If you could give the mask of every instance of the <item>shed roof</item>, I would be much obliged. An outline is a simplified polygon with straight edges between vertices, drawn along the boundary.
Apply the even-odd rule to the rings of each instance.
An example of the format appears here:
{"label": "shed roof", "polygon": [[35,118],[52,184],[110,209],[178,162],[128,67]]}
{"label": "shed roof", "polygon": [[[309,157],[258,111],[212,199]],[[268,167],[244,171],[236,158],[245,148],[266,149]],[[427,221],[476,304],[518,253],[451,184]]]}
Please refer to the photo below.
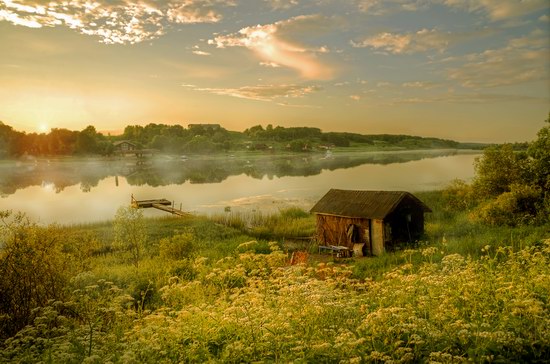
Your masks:
{"label": "shed roof", "polygon": [[383,219],[391,213],[403,200],[407,198],[417,205],[425,212],[431,212],[431,209],[409,192],[399,191],[369,191],[347,190],[331,189],[313,206],[310,212],[321,214],[325,214],[350,217],[354,217],[374,219]]}
{"label": "shed roof", "polygon": [[120,141],[116,141],[112,144],[115,146],[116,146],[126,143],[134,146],[138,146],[136,144],[130,141],[126,140],[122,140]]}

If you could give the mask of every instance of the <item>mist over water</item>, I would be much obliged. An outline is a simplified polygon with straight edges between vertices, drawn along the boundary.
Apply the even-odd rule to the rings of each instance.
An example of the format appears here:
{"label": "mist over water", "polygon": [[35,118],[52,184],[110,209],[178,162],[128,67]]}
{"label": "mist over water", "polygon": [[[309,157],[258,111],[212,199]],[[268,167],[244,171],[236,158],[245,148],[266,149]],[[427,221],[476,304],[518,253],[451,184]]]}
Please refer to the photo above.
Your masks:
{"label": "mist over water", "polygon": [[[282,208],[293,206],[309,209],[319,198],[331,188],[371,190],[392,190],[421,191],[441,188],[456,178],[468,180],[473,177],[473,162],[478,152],[448,150],[352,153],[329,156],[314,154],[283,156],[279,155],[221,156],[158,157],[143,164],[131,159],[116,160],[78,159],[11,161],[0,162],[0,208],[24,212],[34,220],[43,223],[57,222],[63,224],[111,220],[118,208],[129,204],[132,193],[138,199],[166,198],[185,211],[201,213],[223,213],[228,205],[232,211],[250,211],[275,212]],[[165,212],[147,209],[146,216],[163,216]]]}

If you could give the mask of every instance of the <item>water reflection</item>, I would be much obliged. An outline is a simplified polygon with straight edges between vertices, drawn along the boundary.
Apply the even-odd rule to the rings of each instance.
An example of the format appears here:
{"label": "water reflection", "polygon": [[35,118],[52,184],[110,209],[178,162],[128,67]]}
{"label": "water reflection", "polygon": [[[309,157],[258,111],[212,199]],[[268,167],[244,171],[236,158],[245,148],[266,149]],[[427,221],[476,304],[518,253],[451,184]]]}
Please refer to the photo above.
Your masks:
{"label": "water reflection", "polygon": [[[417,191],[441,188],[454,178],[469,179],[473,177],[473,161],[477,154],[451,151],[429,151],[425,152],[373,153],[358,153],[327,158],[320,156],[260,156],[240,158],[230,156],[193,158],[186,160],[160,158],[143,165],[136,165],[135,161],[124,160],[112,161],[67,159],[19,163],[11,162],[0,162],[0,190],[4,196],[0,200],[0,210],[10,209],[24,212],[35,221],[43,223],[81,223],[112,219],[119,207],[129,205],[132,194],[139,199],[165,198],[182,206],[185,211],[204,213],[223,213],[228,205],[232,211],[250,211],[275,212],[282,208],[293,206],[309,209],[317,200],[331,188],[367,190],[398,190]],[[151,209],[145,209],[146,216],[163,216],[167,213]]]}
{"label": "water reflection", "polygon": [[114,177],[114,187],[119,186],[119,177],[123,177],[130,186],[142,186],[146,185],[154,187],[188,183],[195,184],[220,183],[232,176],[244,175],[256,179],[269,179],[293,176],[317,176],[323,171],[332,171],[357,167],[365,164],[386,165],[397,163],[403,163],[430,158],[457,155],[456,149],[431,151],[381,152],[338,154],[329,156],[317,155],[291,155],[287,156],[275,155],[262,155],[241,157],[227,156],[206,157],[206,156],[182,159],[163,156],[143,163],[132,160],[92,160],[74,159],[40,160],[21,162],[0,162],[0,194],[4,197],[13,194],[18,190],[34,186],[41,186],[59,193],[71,186],[79,186],[80,191],[89,192],[103,180]]}

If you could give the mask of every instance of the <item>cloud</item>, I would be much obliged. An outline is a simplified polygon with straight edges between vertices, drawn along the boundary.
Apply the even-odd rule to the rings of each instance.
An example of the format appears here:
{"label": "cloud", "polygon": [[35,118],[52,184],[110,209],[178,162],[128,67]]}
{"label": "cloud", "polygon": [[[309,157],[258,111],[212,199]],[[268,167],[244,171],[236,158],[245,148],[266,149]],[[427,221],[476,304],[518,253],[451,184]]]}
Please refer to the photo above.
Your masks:
{"label": "cloud", "polygon": [[522,103],[526,102],[538,104],[539,103],[546,103],[547,99],[543,97],[537,97],[513,94],[481,93],[460,93],[448,92],[450,93],[430,96],[403,98],[393,100],[392,104],[401,104],[405,103],[414,104],[437,103],[469,104],[507,103],[516,102]]}
{"label": "cloud", "polygon": [[274,62],[260,62],[259,64],[262,66],[266,67],[277,68],[281,67],[280,65]]}
{"label": "cloud", "polygon": [[449,78],[459,82],[463,87],[474,88],[487,88],[518,84],[534,81],[549,79],[548,55],[549,51],[548,40],[545,33],[541,31],[534,31],[528,36],[511,39],[505,47],[486,50],[480,53],[469,54],[462,59],[465,63],[461,66],[448,69]]}
{"label": "cloud", "polygon": [[[470,12],[479,12],[486,13],[490,19],[494,21],[523,16],[536,11],[549,8],[548,0],[442,0],[443,5],[463,9]],[[441,2],[440,0],[435,2]]]}
{"label": "cloud", "polygon": [[416,11],[427,6],[430,0],[358,0],[357,3],[360,11],[373,15],[383,15],[391,12],[400,11]]}
{"label": "cloud", "polygon": [[278,100],[282,98],[300,98],[306,96],[306,95],[320,90],[320,88],[316,86],[305,86],[292,84],[288,85],[267,85],[245,86],[238,88],[205,88],[191,87],[195,90],[212,93],[214,94],[261,101],[271,101]]}
{"label": "cloud", "polygon": [[295,6],[299,4],[298,0],[263,0],[268,3],[269,3],[270,7],[275,10],[286,9],[288,9]]}
{"label": "cloud", "polygon": [[207,0],[182,0],[178,1],[169,2],[166,12],[169,21],[176,23],[190,24],[197,23],[214,23],[218,22],[222,19],[222,15],[215,9],[215,5],[222,4],[232,6],[235,4],[231,1]]}
{"label": "cloud", "polygon": [[361,96],[359,95],[351,95],[349,96],[352,100],[357,101],[361,100]]}
{"label": "cloud", "polygon": [[357,5],[360,11],[373,15],[382,15],[397,11],[415,11],[436,5],[443,5],[452,8],[464,10],[469,12],[486,14],[491,20],[496,21],[523,16],[536,11],[548,8],[548,0],[357,0]]}
{"label": "cloud", "polygon": [[216,7],[220,5],[231,6],[232,2],[217,0],[184,0],[180,1],[172,0],[162,3],[147,0],[138,2],[127,0],[122,0],[114,2],[105,0],[38,1],[24,0],[0,0],[0,21],[7,21],[16,25],[37,28],[45,27],[66,26],[83,34],[97,36],[103,44],[132,44],[156,38],[165,33],[167,27],[174,24],[212,23],[219,21],[222,17]]}
{"label": "cloud", "polygon": [[402,84],[402,87],[412,89],[420,89],[427,90],[432,89],[437,87],[439,86],[435,83],[427,81],[416,81],[412,82],[406,82]]}
{"label": "cloud", "polygon": [[198,50],[196,50],[192,51],[193,54],[201,56],[207,56],[211,55],[211,53]]}
{"label": "cloud", "polygon": [[225,35],[221,35],[209,40],[208,43],[215,45],[219,48],[234,47],[244,47],[252,50],[263,63],[273,63],[297,70],[304,78],[313,79],[330,79],[333,75],[333,69],[319,61],[316,54],[329,52],[328,47],[307,47],[296,39],[304,34],[326,31],[327,26],[331,25],[331,20],[321,15],[310,15],[308,16],[299,16],[271,24],[259,25],[243,28],[236,33]]}
{"label": "cloud", "polygon": [[443,32],[437,29],[422,29],[416,32],[402,33],[394,33],[384,32],[364,39],[358,42],[352,41],[351,45],[357,48],[371,48],[385,52],[395,54],[410,54],[438,50],[436,51],[443,52],[451,46],[459,42],[475,37],[483,36],[491,33],[491,30],[486,30],[467,33],[459,33]]}

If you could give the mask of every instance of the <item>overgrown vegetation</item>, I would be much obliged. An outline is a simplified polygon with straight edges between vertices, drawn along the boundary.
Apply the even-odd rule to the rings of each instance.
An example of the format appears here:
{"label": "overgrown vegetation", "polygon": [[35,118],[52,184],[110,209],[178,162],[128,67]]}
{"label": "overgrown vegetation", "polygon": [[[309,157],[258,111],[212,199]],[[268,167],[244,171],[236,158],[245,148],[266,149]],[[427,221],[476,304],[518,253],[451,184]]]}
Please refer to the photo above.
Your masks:
{"label": "overgrown vegetation", "polygon": [[[254,240],[240,229],[217,224],[207,218],[139,220],[147,234],[138,268],[128,258],[125,248],[116,243],[115,225],[77,226],[71,228],[39,227],[7,212],[3,213],[3,249],[0,255],[2,298],[9,297],[16,307],[26,307],[27,316],[14,315],[13,307],[1,306],[3,342],[0,347],[0,362],[62,362],[66,363],[139,362],[250,362],[254,361],[353,362],[462,362],[469,361],[542,362],[550,358],[550,279],[550,240],[541,238],[548,235],[548,227],[492,227],[469,221],[466,213],[458,214],[439,209],[443,203],[440,191],[420,195],[436,212],[427,219],[428,238],[420,248],[348,262],[324,262],[314,257],[307,264],[289,265],[289,253],[281,243]],[[6,264],[13,256],[13,245],[17,246],[20,261],[35,267],[26,280],[43,289],[45,300],[29,302],[15,291],[29,287],[11,286],[16,278],[12,266]],[[62,244],[53,246],[37,262],[35,251],[27,247],[46,241],[74,241],[94,233],[102,241],[77,262],[74,249]],[[314,219],[301,211],[292,209],[275,216],[256,216],[256,225],[279,223]],[[54,282],[42,279],[43,266],[48,267],[51,276],[60,278]]]}
{"label": "overgrown vegetation", "polygon": [[[525,156],[510,152],[506,146],[487,151],[477,163],[475,181],[470,185],[459,181],[445,190],[417,194],[434,212],[426,218],[426,236],[418,248],[348,261],[332,261],[314,255],[307,262],[292,266],[285,240],[313,232],[314,217],[298,209],[283,210],[277,215],[227,213],[211,219],[202,217],[145,220],[135,211],[122,208],[113,223],[72,227],[38,226],[19,214],[0,212],[0,362],[98,363],[245,362],[339,362],[343,363],[416,362],[445,363],[474,362],[550,362],[550,223],[543,214],[548,205],[548,127],[544,128]],[[491,202],[501,207],[514,221],[478,217]],[[507,168],[515,169],[516,175],[502,174],[503,184],[497,172]]]}
{"label": "overgrown vegetation", "polygon": [[549,222],[550,212],[550,116],[546,121],[547,125],[538,132],[537,139],[531,143],[526,151],[516,152],[511,144],[506,144],[487,148],[482,156],[476,160],[475,169],[476,175],[472,184],[467,184],[462,181],[457,181],[444,192],[448,202],[447,209],[458,211],[465,209],[470,210],[472,219],[480,221],[486,224],[497,226],[505,225],[514,226],[543,224]]}

